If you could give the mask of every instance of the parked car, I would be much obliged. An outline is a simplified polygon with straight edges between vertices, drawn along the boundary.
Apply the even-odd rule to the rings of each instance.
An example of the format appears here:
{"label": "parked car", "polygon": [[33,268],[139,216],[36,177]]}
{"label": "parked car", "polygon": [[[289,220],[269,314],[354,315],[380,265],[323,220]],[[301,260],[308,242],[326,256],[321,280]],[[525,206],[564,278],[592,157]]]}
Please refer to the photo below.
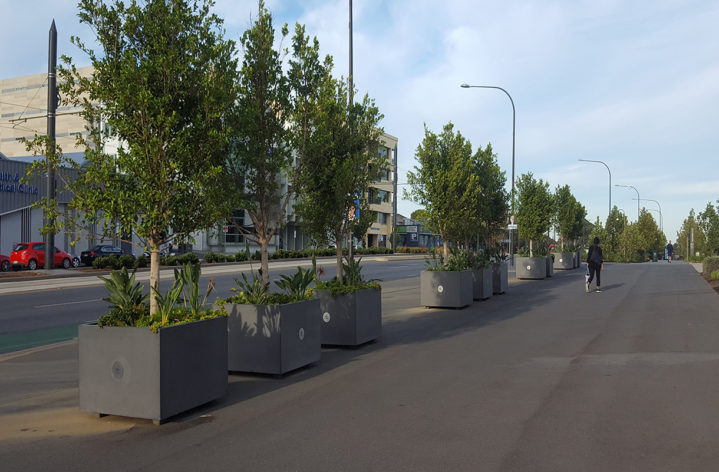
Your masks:
{"label": "parked car", "polygon": [[8,256],[2,255],[0,253],[0,271],[5,272],[9,271],[9,270],[11,266],[10,259]]}
{"label": "parked car", "polygon": [[[13,268],[26,268],[33,270],[45,265],[45,242],[21,242],[16,245],[11,254],[10,258],[10,262]],[[62,251],[55,247],[54,254],[54,266],[69,269],[72,265],[72,256],[66,252]]]}
{"label": "parked car", "polygon": [[123,255],[123,252],[121,248],[112,245],[106,244],[99,244],[86,251],[82,251],[80,257],[81,262],[85,265],[91,266],[96,257],[106,257],[112,255],[119,257]]}

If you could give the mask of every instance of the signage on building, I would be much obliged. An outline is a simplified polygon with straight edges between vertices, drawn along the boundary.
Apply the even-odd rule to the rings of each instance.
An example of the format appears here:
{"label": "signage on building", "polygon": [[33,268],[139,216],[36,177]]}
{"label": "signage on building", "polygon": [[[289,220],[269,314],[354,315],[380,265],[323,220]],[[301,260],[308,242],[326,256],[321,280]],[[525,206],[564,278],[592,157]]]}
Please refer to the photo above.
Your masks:
{"label": "signage on building", "polygon": [[17,173],[14,174],[6,172],[0,172],[0,192],[4,192],[21,193],[33,195],[38,195],[38,187],[20,182],[20,175]]}
{"label": "signage on building", "polygon": [[414,225],[412,226],[407,226],[406,228],[406,232],[411,233],[417,233],[418,231],[418,226]]}

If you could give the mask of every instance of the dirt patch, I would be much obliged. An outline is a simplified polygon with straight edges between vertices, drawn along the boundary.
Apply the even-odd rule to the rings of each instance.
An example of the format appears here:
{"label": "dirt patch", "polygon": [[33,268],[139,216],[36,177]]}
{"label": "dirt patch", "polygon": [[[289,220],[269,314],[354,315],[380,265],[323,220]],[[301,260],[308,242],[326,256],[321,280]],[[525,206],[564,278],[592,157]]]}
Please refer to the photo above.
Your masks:
{"label": "dirt patch", "polygon": [[719,293],[719,279],[716,279],[712,280],[710,276],[704,275],[703,276],[709,285],[718,293]]}
{"label": "dirt patch", "polygon": [[49,275],[43,272],[23,271],[10,271],[8,272],[0,272],[0,279],[5,279],[9,278],[10,279],[25,278],[46,277]]}

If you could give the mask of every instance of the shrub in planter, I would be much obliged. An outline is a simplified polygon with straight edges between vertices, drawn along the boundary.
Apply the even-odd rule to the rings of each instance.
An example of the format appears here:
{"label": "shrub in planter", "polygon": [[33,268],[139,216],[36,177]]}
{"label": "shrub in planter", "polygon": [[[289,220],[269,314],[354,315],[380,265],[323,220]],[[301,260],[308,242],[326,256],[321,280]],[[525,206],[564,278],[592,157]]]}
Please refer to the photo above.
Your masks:
{"label": "shrub in planter", "polygon": [[128,269],[132,269],[134,266],[135,262],[135,258],[131,255],[127,254],[123,254],[119,259],[119,263],[122,268]]}
{"label": "shrub in planter", "polygon": [[489,260],[489,258],[484,251],[478,251],[478,252],[470,256],[473,281],[473,300],[482,300],[490,298],[493,293],[493,283],[492,266]]}
{"label": "shrub in planter", "polygon": [[426,261],[426,270],[420,273],[420,303],[426,307],[438,307],[461,308],[472,304],[473,296],[473,281],[470,261],[465,253],[453,251],[445,265],[443,255],[432,254]]}
{"label": "shrub in planter", "polygon": [[298,267],[298,272],[292,276],[281,275],[281,280],[276,283],[285,293],[270,293],[268,284],[263,284],[260,276],[253,275],[249,278],[243,273],[242,280],[236,279],[237,288],[232,290],[237,294],[216,303],[223,305],[228,315],[228,345],[227,354],[228,370],[279,375],[319,361],[321,353],[320,332],[320,313],[319,302],[308,293],[308,289],[315,277],[315,271]]}
{"label": "shrub in planter", "polygon": [[79,326],[79,393],[81,410],[98,414],[111,414],[150,419],[158,424],[170,417],[223,396],[227,387],[226,366],[227,333],[225,313],[221,310],[208,310],[203,307],[212,288],[212,282],[203,298],[199,289],[200,267],[188,264],[175,271],[175,283],[165,295],[153,291],[160,308],[155,316],[149,316],[148,295],[143,293],[143,288],[125,268],[103,279],[109,293],[110,311],[99,319],[97,324],[87,324]]}
{"label": "shrub in planter", "polygon": [[381,286],[376,279],[364,280],[361,271],[361,257],[357,259],[345,257],[343,265],[343,275],[341,283],[336,277],[330,281],[318,281],[312,291],[315,297],[319,299],[322,316],[321,331],[321,343],[328,345],[356,346],[378,339],[381,335],[382,323],[381,300]]}

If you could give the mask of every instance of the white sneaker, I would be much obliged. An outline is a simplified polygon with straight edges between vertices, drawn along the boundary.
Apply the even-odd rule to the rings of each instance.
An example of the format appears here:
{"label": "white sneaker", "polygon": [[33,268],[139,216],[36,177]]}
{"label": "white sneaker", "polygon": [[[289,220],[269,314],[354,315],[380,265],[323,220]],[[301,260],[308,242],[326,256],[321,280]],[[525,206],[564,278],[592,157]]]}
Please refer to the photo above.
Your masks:
{"label": "white sneaker", "polygon": [[589,293],[590,289],[589,291],[589,282],[586,282],[585,285],[585,292]]}

